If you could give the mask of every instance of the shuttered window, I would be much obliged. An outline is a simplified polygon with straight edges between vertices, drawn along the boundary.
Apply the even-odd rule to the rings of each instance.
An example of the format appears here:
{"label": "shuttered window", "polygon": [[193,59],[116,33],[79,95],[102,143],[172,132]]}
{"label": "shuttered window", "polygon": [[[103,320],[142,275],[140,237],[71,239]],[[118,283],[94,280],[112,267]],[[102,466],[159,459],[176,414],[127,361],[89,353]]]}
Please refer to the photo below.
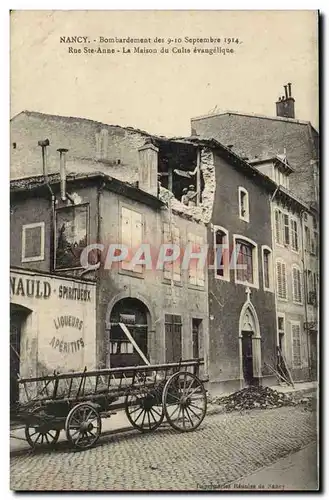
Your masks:
{"label": "shuttered window", "polygon": [[[180,255],[174,262],[164,262],[164,278],[166,279],[173,280],[177,282],[181,282],[181,268]],[[175,226],[171,226],[167,223],[164,223],[163,228],[163,238],[164,244],[172,244],[177,245],[180,249],[180,233],[179,229]],[[166,255],[170,255],[170,250],[168,250]]]}
{"label": "shuttered window", "polygon": [[293,219],[291,219],[291,246],[293,250],[297,251],[299,250],[298,237],[298,232],[297,221]]}
{"label": "shuttered window", "polygon": [[301,367],[301,339],[300,324],[298,323],[292,323],[291,327],[292,331],[292,356],[293,366],[296,368]]}
{"label": "shuttered window", "polygon": [[[201,264],[198,258],[194,258],[189,260],[189,283],[193,285],[204,286],[205,282],[205,266]],[[188,243],[193,253],[201,253],[201,248],[203,244],[203,238],[192,233],[188,233]]]}
{"label": "shuttered window", "polygon": [[281,244],[282,242],[282,237],[281,224],[282,220],[281,215],[282,215],[280,210],[278,209],[276,209],[274,214],[275,218],[275,242]]}
{"label": "shuttered window", "polygon": [[283,214],[283,229],[284,227],[283,236],[283,241],[285,245],[289,245],[290,237],[289,218],[290,217],[286,214]]}
{"label": "shuttered window", "polygon": [[277,293],[279,298],[283,299],[287,299],[287,288],[286,269],[286,265],[285,263],[281,261],[277,261],[276,263]]}
{"label": "shuttered window", "polygon": [[140,263],[131,268],[131,260],[138,249],[142,243],[142,214],[132,210],[122,207],[121,214],[122,220],[121,243],[128,248],[128,253],[127,257],[121,264],[121,269],[129,270],[138,273],[143,273],[143,267]]}
{"label": "shuttered window", "polygon": [[296,266],[295,265],[292,269],[292,280],[293,300],[294,302],[301,303],[302,301],[301,280],[301,273],[300,269]]}
{"label": "shuttered window", "polygon": [[22,262],[39,261],[44,260],[44,254],[45,226],[44,222],[39,223],[24,225],[22,229]]}

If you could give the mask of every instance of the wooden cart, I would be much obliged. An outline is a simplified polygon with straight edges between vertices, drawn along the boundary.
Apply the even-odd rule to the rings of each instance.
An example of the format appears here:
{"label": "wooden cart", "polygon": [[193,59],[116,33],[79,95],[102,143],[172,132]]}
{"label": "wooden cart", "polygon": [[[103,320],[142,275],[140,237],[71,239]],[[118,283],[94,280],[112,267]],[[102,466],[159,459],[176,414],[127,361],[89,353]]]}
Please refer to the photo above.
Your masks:
{"label": "wooden cart", "polygon": [[198,359],[159,365],[137,366],[68,373],[62,374],[56,373],[42,377],[19,379],[20,391],[20,403],[18,409],[18,417],[25,426],[25,437],[31,447],[35,448],[44,445],[52,446],[58,441],[61,430],[65,430],[67,439],[73,448],[84,450],[95,445],[101,434],[102,418],[110,417],[115,410],[123,408],[131,425],[142,432],[150,432],[159,427],[165,418],[172,428],[181,432],[189,432],[195,430],[202,422],[206,414],[207,400],[203,381],[197,376],[202,360]]}

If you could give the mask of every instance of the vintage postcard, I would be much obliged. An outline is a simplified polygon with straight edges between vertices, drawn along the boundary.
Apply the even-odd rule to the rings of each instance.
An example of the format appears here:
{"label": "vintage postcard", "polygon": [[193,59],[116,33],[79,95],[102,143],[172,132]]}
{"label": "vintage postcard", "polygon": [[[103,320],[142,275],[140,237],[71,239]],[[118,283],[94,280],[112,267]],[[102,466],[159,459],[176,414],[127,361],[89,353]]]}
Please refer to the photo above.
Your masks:
{"label": "vintage postcard", "polygon": [[318,428],[319,336],[319,12],[312,10],[225,11],[13,10],[10,14],[10,66],[10,489],[16,491],[317,491],[320,487]]}

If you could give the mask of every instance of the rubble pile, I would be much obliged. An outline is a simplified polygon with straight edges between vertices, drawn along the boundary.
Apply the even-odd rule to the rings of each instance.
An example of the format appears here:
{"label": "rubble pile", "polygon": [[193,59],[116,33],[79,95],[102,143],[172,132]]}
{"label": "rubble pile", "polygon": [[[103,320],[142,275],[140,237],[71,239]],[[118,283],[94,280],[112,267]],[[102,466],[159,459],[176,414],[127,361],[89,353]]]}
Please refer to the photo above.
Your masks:
{"label": "rubble pile", "polygon": [[221,405],[226,412],[233,411],[249,410],[254,408],[263,409],[268,409],[286,406],[294,406],[300,402],[298,401],[294,401],[292,397],[283,393],[279,392],[268,387],[247,387],[228,396],[218,397],[214,398],[210,403]]}

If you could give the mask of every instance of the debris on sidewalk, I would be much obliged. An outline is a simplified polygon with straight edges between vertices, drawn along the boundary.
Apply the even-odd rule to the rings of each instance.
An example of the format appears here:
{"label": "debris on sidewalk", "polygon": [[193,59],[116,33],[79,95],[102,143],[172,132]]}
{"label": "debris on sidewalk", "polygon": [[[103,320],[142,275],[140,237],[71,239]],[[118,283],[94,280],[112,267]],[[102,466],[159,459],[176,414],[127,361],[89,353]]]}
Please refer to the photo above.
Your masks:
{"label": "debris on sidewalk", "polygon": [[218,397],[211,399],[211,404],[222,406],[224,410],[228,412],[233,411],[249,410],[254,408],[263,409],[267,409],[276,408],[284,406],[295,406],[299,404],[305,405],[307,409],[311,409],[315,406],[311,404],[314,398],[308,398],[296,399],[290,394],[285,394],[267,387],[258,387],[252,386],[233,393],[228,396]]}

